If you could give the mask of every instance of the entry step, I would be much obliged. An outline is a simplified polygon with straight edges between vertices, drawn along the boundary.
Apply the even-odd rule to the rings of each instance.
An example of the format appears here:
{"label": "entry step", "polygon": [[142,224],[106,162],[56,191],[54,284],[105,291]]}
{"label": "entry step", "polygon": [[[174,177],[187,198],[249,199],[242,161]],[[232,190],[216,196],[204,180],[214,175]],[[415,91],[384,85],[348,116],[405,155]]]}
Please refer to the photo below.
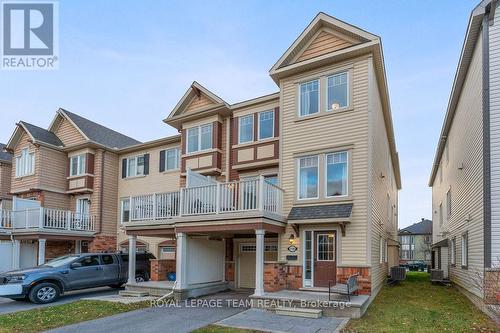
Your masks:
{"label": "entry step", "polygon": [[301,308],[291,307],[277,307],[275,311],[276,311],[276,314],[281,315],[298,317],[309,318],[318,318],[322,317],[322,310],[318,309]]}
{"label": "entry step", "polygon": [[120,296],[127,297],[144,297],[149,296],[149,293],[147,292],[138,291],[126,290],[121,290],[119,293]]}

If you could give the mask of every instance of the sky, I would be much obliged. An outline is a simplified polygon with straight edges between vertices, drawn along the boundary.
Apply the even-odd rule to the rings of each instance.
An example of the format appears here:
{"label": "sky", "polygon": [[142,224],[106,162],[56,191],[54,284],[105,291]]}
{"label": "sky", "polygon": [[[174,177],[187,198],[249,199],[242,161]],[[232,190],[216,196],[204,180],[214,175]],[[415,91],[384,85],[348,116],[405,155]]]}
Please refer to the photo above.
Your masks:
{"label": "sky", "polygon": [[52,71],[0,71],[0,142],[7,143],[19,119],[47,128],[60,106],[139,140],[144,141],[175,134],[175,130],[162,122],[195,79],[229,103],[233,103],[279,91],[267,72],[320,10],[379,36],[382,40],[397,147],[399,154],[403,188],[399,195],[399,226],[403,227],[432,216],[431,191],[427,184],[470,13],[479,0],[442,0],[288,1],[269,0],[263,1],[127,1],[67,0],[59,2],[59,69]]}

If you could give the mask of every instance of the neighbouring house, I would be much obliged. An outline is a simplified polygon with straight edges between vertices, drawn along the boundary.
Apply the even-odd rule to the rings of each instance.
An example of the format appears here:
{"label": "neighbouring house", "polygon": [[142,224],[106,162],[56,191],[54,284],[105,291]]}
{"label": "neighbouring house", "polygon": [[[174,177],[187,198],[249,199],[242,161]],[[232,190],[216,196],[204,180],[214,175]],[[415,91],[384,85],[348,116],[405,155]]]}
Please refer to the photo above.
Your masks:
{"label": "neighbouring house", "polygon": [[62,255],[83,251],[88,252],[116,251],[117,243],[117,212],[119,164],[118,150],[130,146],[139,144],[140,142],[66,110],[59,109],[47,130],[20,120],[5,149],[12,154],[12,168],[10,180],[10,193],[13,197],[12,209],[1,209],[0,239],[3,239],[0,250],[1,270],[33,266]]}
{"label": "neighbouring house", "polygon": [[0,209],[11,209],[12,201],[12,197],[10,194],[11,181],[12,159],[12,154],[4,150],[6,145],[0,142]]}
{"label": "neighbouring house", "polygon": [[400,262],[403,263],[414,260],[420,260],[425,261],[429,266],[431,262],[432,228],[432,221],[427,219],[422,218],[422,220],[407,227],[399,230],[398,235],[401,248],[400,249]]}
{"label": "neighbouring house", "polygon": [[498,274],[500,251],[500,172],[500,89],[500,13],[498,1],[482,1],[471,13],[463,46],[433,164],[429,184],[432,188],[433,238],[433,267],[442,271],[445,278],[449,278],[462,291],[478,304],[489,303],[497,303],[500,290]]}
{"label": "neighbouring house", "polygon": [[[170,259],[159,259],[152,264],[152,279],[165,280],[168,272],[175,271],[176,280],[172,287],[177,297],[190,297],[230,288],[251,288],[255,297],[271,296],[283,290],[323,290],[331,284],[342,283],[352,274],[359,274],[360,294],[375,296],[383,284],[390,266],[399,263],[398,234],[398,191],[401,187],[399,164],[395,141],[380,37],[320,12],[270,70],[270,75],[279,88],[278,92],[231,105],[195,81],[164,121],[178,130],[181,137],[167,138],[127,148],[119,155],[121,176],[119,182],[120,223],[129,240],[129,270],[133,271],[137,244],[155,249],[162,244],[175,244],[175,263]],[[146,160],[150,162],[148,173],[142,167]],[[130,280],[129,289],[140,287]]]}

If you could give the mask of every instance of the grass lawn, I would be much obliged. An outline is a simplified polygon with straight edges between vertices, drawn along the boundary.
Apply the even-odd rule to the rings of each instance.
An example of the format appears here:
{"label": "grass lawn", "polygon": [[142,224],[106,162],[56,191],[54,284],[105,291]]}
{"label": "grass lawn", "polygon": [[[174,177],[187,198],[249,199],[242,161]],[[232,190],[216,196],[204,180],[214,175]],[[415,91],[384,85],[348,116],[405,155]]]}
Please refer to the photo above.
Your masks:
{"label": "grass lawn", "polygon": [[462,294],[454,288],[437,285],[431,285],[427,273],[415,272],[408,272],[406,281],[392,287],[384,286],[363,317],[359,319],[350,320],[344,332],[498,332],[498,326],[479,310]]}
{"label": "grass lawn", "polygon": [[98,301],[78,301],[76,302],[35,309],[8,314],[0,315],[0,333],[13,332],[38,332],[49,329],[76,323],[95,319],[142,308],[149,306],[149,302],[144,302],[125,305],[126,304]]}

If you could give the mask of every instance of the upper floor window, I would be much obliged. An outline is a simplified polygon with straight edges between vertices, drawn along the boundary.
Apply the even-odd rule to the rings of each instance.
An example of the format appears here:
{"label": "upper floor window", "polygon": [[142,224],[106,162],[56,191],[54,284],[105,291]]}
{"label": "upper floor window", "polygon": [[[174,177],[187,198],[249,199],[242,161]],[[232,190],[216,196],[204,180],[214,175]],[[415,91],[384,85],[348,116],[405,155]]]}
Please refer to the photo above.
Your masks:
{"label": "upper floor window", "polygon": [[401,236],[401,243],[404,244],[410,244],[410,236]]}
{"label": "upper floor window", "polygon": [[261,112],[258,114],[259,124],[258,139],[261,140],[269,138],[274,137],[274,110],[269,110],[271,111],[265,111]]}
{"label": "upper floor window", "polygon": [[16,177],[20,177],[34,174],[35,170],[35,153],[33,152],[30,153],[28,148],[24,148],[19,156],[16,157],[16,162],[15,171]]}
{"label": "upper floor window", "polygon": [[326,154],[326,197],[344,196],[347,195],[348,179],[348,152],[337,152],[337,153]]}
{"label": "upper floor window", "polygon": [[210,149],[212,148],[212,132],[213,128],[211,123],[207,124],[190,128],[187,131],[187,152],[190,153]]}
{"label": "upper floor window", "polygon": [[144,155],[139,156],[127,158],[127,164],[126,176],[129,177],[144,175]]}
{"label": "upper floor window", "polygon": [[319,112],[319,80],[318,79],[311,81],[300,84],[300,91],[299,95],[300,99],[299,106],[299,115],[304,116],[311,115]]}
{"label": "upper floor window", "polygon": [[180,149],[178,148],[171,148],[173,149],[168,149],[166,152],[166,161],[165,166],[166,164],[166,170],[172,170],[179,169],[180,159]]}
{"label": "upper floor window", "polygon": [[327,77],[327,97],[328,95],[327,104],[327,109],[328,111],[341,109],[349,106],[348,89],[348,72],[343,72]]}
{"label": "upper floor window", "polygon": [[243,143],[250,142],[254,140],[254,116],[255,115],[252,114],[240,117],[239,118],[239,143]]}
{"label": "upper floor window", "polygon": [[452,209],[451,194],[451,190],[450,188],[446,194],[447,217],[450,218],[450,217],[452,213]]}
{"label": "upper floor window", "polygon": [[85,173],[86,155],[87,154],[79,154],[81,155],[72,156],[70,159],[70,171],[69,176],[74,176],[81,175]]}
{"label": "upper floor window", "polygon": [[318,197],[318,156],[311,156],[309,157],[304,157],[299,159],[299,181],[298,188],[299,188],[298,195],[299,199],[312,199]]}

